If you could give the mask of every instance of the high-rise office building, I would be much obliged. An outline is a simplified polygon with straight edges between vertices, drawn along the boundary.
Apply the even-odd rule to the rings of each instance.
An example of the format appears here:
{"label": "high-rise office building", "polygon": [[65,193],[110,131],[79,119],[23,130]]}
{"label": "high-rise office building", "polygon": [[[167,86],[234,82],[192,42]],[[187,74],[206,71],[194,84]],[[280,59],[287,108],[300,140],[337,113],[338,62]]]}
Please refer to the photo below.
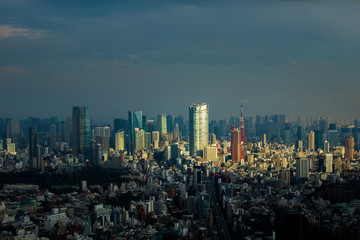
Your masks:
{"label": "high-rise office building", "polygon": [[172,133],[173,131],[174,124],[173,123],[173,119],[174,119],[172,115],[167,115],[166,117],[167,129],[167,133]]}
{"label": "high-rise office building", "polygon": [[330,147],[335,147],[339,145],[339,135],[337,130],[332,129],[328,131],[328,140]]}
{"label": "high-rise office building", "polygon": [[119,131],[115,133],[115,150],[118,151],[123,151],[125,148],[125,132],[119,130]]}
{"label": "high-rise office building", "polygon": [[304,148],[303,145],[303,141],[302,140],[298,140],[297,145],[298,152],[303,152]]}
{"label": "high-rise office building", "polygon": [[179,131],[179,127],[178,123],[175,123],[175,125],[173,129],[173,140],[178,141],[179,141],[180,137]]}
{"label": "high-rise office building", "polygon": [[155,125],[154,120],[147,120],[146,122],[146,126],[147,132],[151,132],[150,133],[155,130]]}
{"label": "high-rise office building", "polygon": [[328,129],[329,123],[328,118],[320,118],[319,123],[319,127],[321,131],[326,133]]}
{"label": "high-rise office building", "polygon": [[299,126],[298,125],[297,130],[296,136],[298,141],[301,140],[302,142],[303,138],[303,130],[301,126]]}
{"label": "high-rise office building", "polygon": [[147,119],[147,118],[144,114],[142,117],[142,127],[141,127],[144,131],[145,133],[147,130],[147,125],[146,127]]}
{"label": "high-rise office building", "polygon": [[184,135],[185,137],[184,126],[184,119],[182,115],[177,116],[179,117],[175,117],[174,122],[175,123],[177,123],[179,127],[179,136],[181,139]]}
{"label": "high-rise office building", "polygon": [[36,147],[39,142],[38,133],[37,129],[35,126],[31,126],[29,130],[29,162],[32,166],[35,158],[36,160],[37,156],[37,149]]}
{"label": "high-rise office building", "polygon": [[51,149],[56,149],[56,126],[55,124],[51,124],[50,127],[50,145]]}
{"label": "high-rise office building", "polygon": [[114,133],[116,133],[120,130],[123,130],[127,132],[129,127],[128,125],[129,125],[127,120],[118,118],[115,118],[113,121],[114,130],[113,128]]}
{"label": "high-rise office building", "polygon": [[145,142],[144,145],[145,143],[144,147],[145,149],[150,150],[151,148],[151,133],[147,132],[145,132],[145,136],[144,138]]}
{"label": "high-rise office building", "polygon": [[68,118],[66,120],[61,122],[61,140],[62,142],[66,142],[69,146],[71,142],[71,120],[72,119]]}
{"label": "high-rise office building", "polygon": [[128,148],[131,154],[133,152],[135,143],[135,128],[142,128],[143,126],[142,119],[143,121],[142,115],[142,111],[140,110],[138,110],[134,112],[129,111],[128,114],[129,121],[128,119],[129,125],[129,146]]}
{"label": "high-rise office building", "polygon": [[325,153],[329,153],[330,151],[330,146],[328,141],[325,141],[324,144],[324,151]]}
{"label": "high-rise office building", "polygon": [[109,137],[100,136],[96,136],[95,139],[97,145],[100,144],[101,144],[102,148],[102,152],[103,160],[106,161],[107,161],[109,153],[109,149],[110,145],[109,141]]}
{"label": "high-rise office building", "polygon": [[95,137],[99,136],[102,137],[110,137],[110,127],[106,126],[102,127],[95,127]]}
{"label": "high-rise office building", "polygon": [[167,118],[165,114],[159,114],[157,117],[157,130],[159,131],[160,135],[168,133],[167,132]]}
{"label": "high-rise office building", "polygon": [[314,131],[310,131],[308,135],[308,150],[311,151],[315,151],[315,133]]}
{"label": "high-rise office building", "polygon": [[211,133],[210,136],[210,143],[211,145],[215,145],[217,141],[216,140],[216,135],[213,133]]}
{"label": "high-rise office building", "polygon": [[288,146],[290,145],[291,141],[291,131],[289,130],[285,130],[284,133],[284,144]]}
{"label": "high-rise office building", "polygon": [[354,138],[351,136],[349,136],[345,138],[345,159],[352,160],[353,160],[354,144]]}
{"label": "high-rise office building", "polygon": [[202,155],[202,151],[204,147],[208,145],[209,131],[209,112],[208,105],[205,103],[201,104],[191,104],[189,107],[189,127],[190,149],[190,155]]}
{"label": "high-rise office building", "polygon": [[177,143],[173,144],[171,146],[171,159],[174,163],[176,160],[176,159],[180,157],[181,149],[180,151],[179,144]]}
{"label": "high-rise office building", "polygon": [[90,160],[91,158],[91,141],[90,120],[90,116],[89,107],[83,106],[74,106],[73,108],[72,123],[72,150],[75,155],[82,154],[85,158]]}
{"label": "high-rise office building", "polygon": [[36,147],[36,161],[33,162],[34,165],[32,166],[35,167],[38,169],[42,168],[41,167],[42,157],[42,146],[39,144],[37,144]]}
{"label": "high-rise office building", "polygon": [[233,162],[241,163],[241,133],[239,129],[235,127],[232,127],[231,130],[231,153]]}
{"label": "high-rise office building", "polygon": [[337,130],[336,123],[330,123],[329,126],[328,130]]}
{"label": "high-rise office building", "polygon": [[218,157],[217,154],[217,147],[215,146],[206,146],[204,149],[204,159],[206,159],[208,161],[216,161]]}
{"label": "high-rise office building", "polygon": [[135,128],[135,142],[134,149],[137,151],[144,149],[145,145],[145,136],[144,132],[145,133],[143,129]]}
{"label": "high-rise office building", "polygon": [[326,157],[325,160],[325,164],[326,172],[328,173],[332,173],[333,171],[333,155],[331,154],[326,154],[325,157]]}
{"label": "high-rise office building", "polygon": [[318,149],[322,149],[324,145],[324,140],[323,133],[325,133],[321,130],[315,130],[314,133],[315,140],[314,143],[315,148],[314,149],[316,152]]}
{"label": "high-rise office building", "polygon": [[153,131],[152,134],[152,143],[154,148],[159,148],[159,142],[160,140],[159,131]]}
{"label": "high-rise office building", "polygon": [[267,144],[267,137],[265,133],[263,135],[263,146],[266,146]]}
{"label": "high-rise office building", "polygon": [[10,118],[7,122],[7,130],[8,138],[11,138],[13,144],[14,142],[17,145],[19,145],[20,138],[21,128],[19,120],[11,119]]}
{"label": "high-rise office building", "polygon": [[277,127],[281,138],[282,137],[284,140],[285,128],[285,115],[278,115],[278,114],[274,116],[274,120],[277,125]]}
{"label": "high-rise office building", "polygon": [[302,179],[307,179],[309,178],[310,160],[306,158],[297,158],[296,161],[296,178],[297,180]]}
{"label": "high-rise office building", "polygon": [[95,155],[94,159],[95,159],[93,163],[95,165],[99,165],[103,160],[103,151],[102,144],[100,143],[94,143],[96,144],[95,151]]}

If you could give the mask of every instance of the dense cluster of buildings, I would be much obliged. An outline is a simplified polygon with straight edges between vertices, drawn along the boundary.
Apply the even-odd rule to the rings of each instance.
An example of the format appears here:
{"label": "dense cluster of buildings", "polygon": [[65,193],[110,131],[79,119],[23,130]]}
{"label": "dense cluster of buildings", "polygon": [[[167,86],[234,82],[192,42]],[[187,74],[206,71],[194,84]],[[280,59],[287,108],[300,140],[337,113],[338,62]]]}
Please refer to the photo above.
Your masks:
{"label": "dense cluster of buildings", "polygon": [[[89,107],[73,107],[72,117],[60,122],[54,117],[47,119],[30,118],[26,120],[0,119],[0,171],[7,172],[36,171],[40,173],[70,174],[81,169],[97,166],[106,169],[122,169],[127,171],[123,181],[89,186],[86,181],[76,182],[74,190],[67,193],[56,193],[50,189],[41,189],[36,185],[29,185],[24,183],[4,185],[1,194],[0,218],[2,230],[1,239],[170,239],[183,239],[310,239],[325,236],[329,239],[357,239],[360,235],[360,160],[358,151],[360,142],[360,124],[356,119],[352,124],[327,118],[305,121],[300,118],[296,121],[288,121],[283,115],[243,117],[241,105],[240,117],[233,117],[229,120],[210,121],[208,104],[190,104],[188,122],[181,116],[159,114],[156,119],[148,119],[140,110],[128,112],[128,119],[115,118],[110,125],[91,125]],[[127,197],[128,201],[121,201]]]}

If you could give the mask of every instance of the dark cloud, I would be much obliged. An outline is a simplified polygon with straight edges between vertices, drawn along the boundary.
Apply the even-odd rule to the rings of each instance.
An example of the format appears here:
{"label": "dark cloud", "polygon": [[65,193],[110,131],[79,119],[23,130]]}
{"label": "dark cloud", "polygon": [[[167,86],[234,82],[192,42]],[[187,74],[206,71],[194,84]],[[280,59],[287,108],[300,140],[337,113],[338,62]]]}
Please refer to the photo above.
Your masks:
{"label": "dark cloud", "polygon": [[219,119],[238,114],[241,99],[246,98],[246,114],[261,114],[284,113],[291,116],[302,114],[308,116],[328,115],[347,118],[360,117],[348,103],[359,104],[360,100],[357,96],[360,56],[360,28],[358,28],[360,4],[355,2],[263,1],[216,2],[208,1],[180,1],[176,2],[160,1],[112,2],[101,4],[97,1],[1,1],[0,6],[0,75],[4,87],[16,91],[3,93],[1,98],[16,99],[10,102],[1,101],[1,107],[6,116],[23,117],[30,115],[47,116],[57,114],[61,117],[70,116],[72,105],[89,105],[94,118],[104,120],[117,116],[126,117],[127,109],[142,108],[145,114],[153,116],[160,112],[187,115],[187,105],[193,102],[206,102],[210,104],[212,118]]}

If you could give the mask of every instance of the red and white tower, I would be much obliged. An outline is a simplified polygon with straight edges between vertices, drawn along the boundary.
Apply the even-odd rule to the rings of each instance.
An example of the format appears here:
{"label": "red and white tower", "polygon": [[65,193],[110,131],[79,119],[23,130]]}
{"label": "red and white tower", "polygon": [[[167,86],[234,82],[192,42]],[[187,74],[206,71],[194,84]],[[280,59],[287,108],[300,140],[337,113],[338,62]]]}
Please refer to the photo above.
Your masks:
{"label": "red and white tower", "polygon": [[244,126],[243,110],[243,106],[241,103],[241,107],[240,122],[241,138],[241,142],[246,143],[247,141],[245,137]]}

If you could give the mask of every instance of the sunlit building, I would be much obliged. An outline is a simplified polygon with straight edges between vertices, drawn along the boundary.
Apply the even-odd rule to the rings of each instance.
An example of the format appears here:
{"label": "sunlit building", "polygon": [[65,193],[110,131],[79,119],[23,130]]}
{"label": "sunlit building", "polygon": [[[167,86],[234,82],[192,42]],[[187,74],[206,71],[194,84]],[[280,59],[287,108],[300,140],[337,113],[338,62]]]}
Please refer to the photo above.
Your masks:
{"label": "sunlit building", "polygon": [[202,150],[203,152],[204,147],[208,145],[209,131],[209,111],[208,106],[205,102],[201,104],[191,104],[189,107],[189,127],[190,149],[190,155],[202,155]]}

